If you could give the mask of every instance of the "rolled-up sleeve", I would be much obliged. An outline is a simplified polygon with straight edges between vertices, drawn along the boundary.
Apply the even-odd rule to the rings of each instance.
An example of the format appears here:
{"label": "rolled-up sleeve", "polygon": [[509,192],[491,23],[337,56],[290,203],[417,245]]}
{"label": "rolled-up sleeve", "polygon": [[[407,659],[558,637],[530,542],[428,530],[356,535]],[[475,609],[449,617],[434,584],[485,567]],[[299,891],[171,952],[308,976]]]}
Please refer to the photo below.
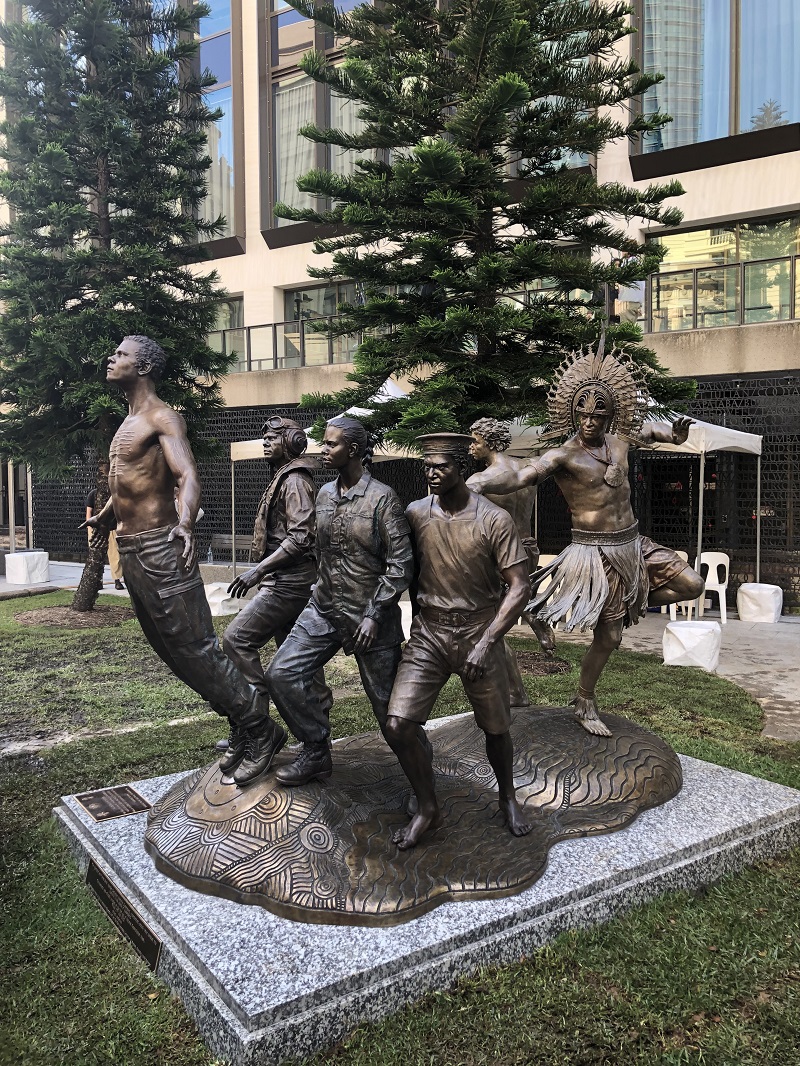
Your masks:
{"label": "rolled-up sleeve", "polygon": [[385,609],[397,603],[402,593],[408,589],[413,575],[413,558],[409,526],[398,497],[393,493],[382,498],[376,509],[376,524],[386,557],[385,569],[378,581],[375,592],[364,612],[364,616],[378,620]]}
{"label": "rolled-up sleeve", "polygon": [[315,492],[313,483],[309,478],[294,474],[288,477],[283,487],[286,528],[286,536],[282,543],[283,551],[293,559],[313,553],[316,526],[315,507]]}

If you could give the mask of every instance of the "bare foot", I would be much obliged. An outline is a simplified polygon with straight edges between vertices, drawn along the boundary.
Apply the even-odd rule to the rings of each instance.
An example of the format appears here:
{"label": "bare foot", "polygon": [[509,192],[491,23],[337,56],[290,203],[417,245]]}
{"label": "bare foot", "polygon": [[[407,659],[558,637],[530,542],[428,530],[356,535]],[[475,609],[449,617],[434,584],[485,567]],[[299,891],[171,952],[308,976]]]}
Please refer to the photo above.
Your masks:
{"label": "bare foot", "polygon": [[550,625],[532,614],[525,612],[522,616],[532,630],[544,651],[548,653],[553,653],[556,647],[554,630]]}
{"label": "bare foot", "polygon": [[526,820],[524,813],[516,798],[505,800],[502,797],[499,801],[500,809],[511,833],[516,836],[524,836],[531,832],[532,828],[531,824]]}
{"label": "bare foot", "polygon": [[442,819],[438,806],[434,811],[427,813],[419,811],[415,814],[408,826],[395,831],[391,840],[397,845],[400,850],[408,850],[416,845],[423,833],[429,830],[435,830],[441,825]]}
{"label": "bare foot", "polygon": [[574,709],[579,722],[585,730],[594,735],[603,736],[611,736],[611,730],[599,719],[597,701],[592,697],[577,696],[569,703]]}

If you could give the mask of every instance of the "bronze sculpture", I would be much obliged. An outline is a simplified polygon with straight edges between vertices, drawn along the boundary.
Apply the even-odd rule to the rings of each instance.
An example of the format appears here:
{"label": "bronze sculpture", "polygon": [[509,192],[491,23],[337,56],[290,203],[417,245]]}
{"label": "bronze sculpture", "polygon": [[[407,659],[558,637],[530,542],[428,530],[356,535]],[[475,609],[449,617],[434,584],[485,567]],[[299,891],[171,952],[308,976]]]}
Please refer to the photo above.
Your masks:
{"label": "bronze sculpture", "polygon": [[[507,511],[514,521],[528,559],[529,576],[533,574],[538,567],[539,551],[537,540],[532,534],[532,520],[537,490],[535,486],[526,486],[516,492],[496,495],[484,492],[484,486],[500,471],[510,468],[518,471],[522,468],[523,462],[504,454],[513,439],[508,426],[493,418],[480,418],[470,428],[472,438],[469,453],[477,462],[485,464],[485,468],[467,478],[467,486],[474,492],[484,494],[491,502]],[[506,644],[506,656],[510,680],[512,705],[530,706],[513,650]],[[554,629],[526,610],[521,617],[531,627],[543,650],[551,654],[555,648]]]}
{"label": "bronze sculpture", "polygon": [[[115,526],[121,563],[134,611],[151,646],[173,672],[202,697],[246,739],[246,752],[237,772],[237,782],[244,785],[263,774],[287,739],[285,731],[270,719],[263,697],[224,654],[216,637],[197,562],[194,528],[200,501],[200,484],[183,417],[158,398],[155,387],[166,366],[166,355],[157,343],[143,335],[125,337],[108,361],[107,380],[120,386],[129,404],[129,412],[110,445],[109,499],[103,510],[84,524],[104,541]],[[178,487],[177,510],[174,489]]]}
{"label": "bronze sculpture", "polygon": [[401,850],[414,847],[423,833],[439,826],[442,818],[436,797],[430,745],[423,729],[441,689],[453,672],[459,674],[479,725],[484,732],[487,758],[497,779],[500,809],[513,835],[526,835],[531,829],[517,800],[513,781],[510,700],[503,637],[516,620],[529,594],[527,557],[510,514],[468,490],[464,478],[469,438],[461,434],[441,433],[421,436],[416,440],[424,452],[425,476],[433,495],[411,504],[406,511],[414,543],[416,568],[411,600],[417,609],[390,700],[385,734],[414,790],[418,805],[409,825],[396,831],[392,838]]}
{"label": "bronze sculpture", "polygon": [[[650,399],[640,370],[620,352],[604,353],[604,336],[595,351],[573,353],[563,364],[549,394],[550,429],[543,439],[570,436],[563,444],[547,451],[518,471],[508,467],[485,481],[484,488],[494,493],[516,492],[553,475],[572,513],[572,542],[550,565],[538,571],[532,581],[534,595],[527,609],[549,624],[565,623],[565,629],[593,629],[593,640],[582,661],[578,691],[572,703],[583,728],[596,735],[610,735],[599,716],[594,687],[612,652],[620,645],[624,626],[636,624],[646,608],[698,597],[704,589],[703,579],[672,551],[639,535],[628,483],[628,446],[650,446],[660,441],[684,443],[692,420],[679,416],[672,424],[650,422],[642,426]],[[536,588],[548,577],[553,581],[538,595]]]}
{"label": "bronze sculpture", "polygon": [[[259,652],[272,637],[279,648],[309,600],[316,573],[314,556],[316,488],[313,477],[317,463],[304,455],[307,447],[307,436],[296,421],[274,415],[263,425],[264,455],[276,471],[257,509],[251,555],[257,565],[237,576],[227,590],[233,597],[241,597],[257,584],[260,588],[228,626],[223,636],[223,650],[263,697],[268,707],[269,692]],[[233,723],[228,749],[219,762],[222,771],[233,772],[245,757],[246,737]],[[325,715],[329,713],[333,700],[320,669],[314,679],[314,696]]]}
{"label": "bronze sculpture", "polygon": [[313,595],[267,669],[267,682],[281,716],[304,746],[295,762],[277,771],[277,780],[285,786],[299,786],[331,774],[328,713],[313,688],[312,677],[340,648],[355,656],[361,679],[381,730],[385,729],[387,710],[403,639],[399,600],[411,581],[412,562],[408,528],[400,501],[392,489],[373,478],[364,463],[369,461],[369,441],[362,423],[343,416],[328,421],[322,447],[323,464],[338,473],[337,479],[321,488],[316,503],[318,575]]}

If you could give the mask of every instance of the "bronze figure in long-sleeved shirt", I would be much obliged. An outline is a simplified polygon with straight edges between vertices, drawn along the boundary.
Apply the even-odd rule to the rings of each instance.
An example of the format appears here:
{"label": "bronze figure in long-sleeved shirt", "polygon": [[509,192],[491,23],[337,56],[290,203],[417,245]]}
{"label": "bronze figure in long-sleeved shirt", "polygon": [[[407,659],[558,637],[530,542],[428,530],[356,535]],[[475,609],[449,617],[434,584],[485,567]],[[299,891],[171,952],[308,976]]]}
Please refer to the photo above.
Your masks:
{"label": "bronze figure in long-sleeved shirt", "polygon": [[[309,599],[316,574],[314,557],[316,489],[313,478],[317,463],[302,455],[307,445],[305,433],[294,420],[274,416],[263,427],[265,457],[278,469],[260,502],[255,523],[251,558],[258,564],[237,577],[228,588],[232,595],[241,596],[257,584],[260,589],[229,625],[223,637],[224,650],[254,687],[262,693],[268,707],[269,690],[260,657],[260,650],[272,637],[280,648]],[[233,726],[228,751],[219,764],[229,773],[245,760],[245,737]],[[322,713],[328,714],[333,701],[321,668],[312,680],[313,693]]]}
{"label": "bronze figure in long-sleeved shirt", "polygon": [[318,574],[311,600],[267,669],[267,679],[276,707],[297,737],[305,743],[297,762],[279,771],[277,780],[286,785],[299,785],[331,775],[328,715],[313,691],[311,677],[341,648],[355,655],[361,679],[381,729],[385,728],[389,699],[403,641],[399,598],[408,587],[412,576],[412,553],[408,528],[401,503],[392,489],[371,477],[362,464],[368,442],[362,425],[351,418],[337,418],[328,423],[322,449],[324,465],[339,472],[336,481],[322,487],[316,501]]}

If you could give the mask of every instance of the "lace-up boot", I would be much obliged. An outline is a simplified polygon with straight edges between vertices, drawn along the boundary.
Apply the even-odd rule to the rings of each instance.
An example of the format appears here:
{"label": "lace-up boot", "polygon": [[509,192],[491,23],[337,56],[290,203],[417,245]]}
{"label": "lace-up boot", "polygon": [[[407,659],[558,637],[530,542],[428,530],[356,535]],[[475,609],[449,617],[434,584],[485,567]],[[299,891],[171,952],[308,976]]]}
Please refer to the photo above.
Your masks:
{"label": "lace-up boot", "polygon": [[246,732],[246,754],[233,775],[236,784],[241,785],[250,784],[266,772],[272,764],[274,758],[286,743],[287,733],[273,719],[268,718],[256,727],[247,727]]}
{"label": "lace-up boot", "polygon": [[283,786],[302,786],[315,779],[328,779],[332,773],[332,760],[329,746],[327,740],[319,744],[305,744],[295,761],[277,771],[276,778]]}

